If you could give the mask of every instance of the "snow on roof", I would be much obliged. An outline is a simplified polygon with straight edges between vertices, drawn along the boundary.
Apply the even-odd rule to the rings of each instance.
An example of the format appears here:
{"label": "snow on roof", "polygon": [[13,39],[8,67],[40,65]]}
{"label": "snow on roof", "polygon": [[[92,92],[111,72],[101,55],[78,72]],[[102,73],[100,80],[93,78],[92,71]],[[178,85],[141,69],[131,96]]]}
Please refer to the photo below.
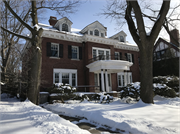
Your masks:
{"label": "snow on roof", "polygon": [[39,23],[38,22],[39,27],[44,28],[42,29],[52,31],[59,32],[69,34],[78,36],[82,36],[83,35],[78,32],[82,31],[80,29],[72,28],[71,27],[71,32],[60,31],[52,26],[50,25]]}

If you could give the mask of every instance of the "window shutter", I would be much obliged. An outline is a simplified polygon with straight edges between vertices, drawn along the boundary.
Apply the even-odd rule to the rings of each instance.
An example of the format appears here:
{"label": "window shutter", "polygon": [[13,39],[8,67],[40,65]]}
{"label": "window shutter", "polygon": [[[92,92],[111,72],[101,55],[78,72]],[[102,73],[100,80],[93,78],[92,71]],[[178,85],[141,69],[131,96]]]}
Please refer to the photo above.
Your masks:
{"label": "window shutter", "polygon": [[132,61],[134,64],[134,54],[130,54],[132,55]]}
{"label": "window shutter", "polygon": [[79,58],[81,61],[82,57],[82,47],[79,47]]}
{"label": "window shutter", "polygon": [[59,44],[59,57],[62,58],[63,58],[63,44]]}
{"label": "window shutter", "polygon": [[50,57],[51,55],[51,42],[47,42],[47,47],[46,48],[47,52],[47,56]]}
{"label": "window shutter", "polygon": [[123,53],[119,52],[119,60],[122,60],[122,54]]}
{"label": "window shutter", "polygon": [[128,61],[127,53],[125,53],[126,61]]}
{"label": "window shutter", "polygon": [[71,59],[72,57],[72,46],[70,45],[68,45],[68,58]]}

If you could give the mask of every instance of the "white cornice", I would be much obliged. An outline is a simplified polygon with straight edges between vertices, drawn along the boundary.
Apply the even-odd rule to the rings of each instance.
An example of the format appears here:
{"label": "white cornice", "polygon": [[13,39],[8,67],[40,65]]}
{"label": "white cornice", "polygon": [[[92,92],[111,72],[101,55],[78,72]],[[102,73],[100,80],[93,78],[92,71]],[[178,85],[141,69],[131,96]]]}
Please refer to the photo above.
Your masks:
{"label": "white cornice", "polygon": [[56,39],[69,41],[81,43],[84,42],[92,42],[101,44],[110,45],[114,46],[114,48],[119,49],[135,51],[139,51],[138,47],[136,46],[131,45],[131,44],[120,42],[118,40],[107,38],[95,36],[84,34],[86,35],[81,36],[76,34],[60,31],[56,31],[44,30],[42,36],[43,37],[51,38]]}

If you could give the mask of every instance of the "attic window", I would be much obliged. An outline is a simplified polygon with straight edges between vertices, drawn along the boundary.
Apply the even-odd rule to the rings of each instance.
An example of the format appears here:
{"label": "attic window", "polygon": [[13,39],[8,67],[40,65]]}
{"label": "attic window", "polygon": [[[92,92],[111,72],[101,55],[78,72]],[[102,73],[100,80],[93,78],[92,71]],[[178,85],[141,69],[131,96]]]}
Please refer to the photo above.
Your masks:
{"label": "attic window", "polygon": [[93,35],[93,31],[90,31],[90,35]]}
{"label": "attic window", "polygon": [[122,36],[120,36],[120,42],[124,42],[124,37]]}
{"label": "attic window", "polygon": [[64,31],[68,32],[68,25],[65,23],[63,23],[62,26],[62,31]]}
{"label": "attic window", "polygon": [[96,28],[96,30],[94,30],[94,34],[95,36],[99,36],[99,32]]}
{"label": "attic window", "polygon": [[104,37],[104,33],[101,33],[101,37]]}

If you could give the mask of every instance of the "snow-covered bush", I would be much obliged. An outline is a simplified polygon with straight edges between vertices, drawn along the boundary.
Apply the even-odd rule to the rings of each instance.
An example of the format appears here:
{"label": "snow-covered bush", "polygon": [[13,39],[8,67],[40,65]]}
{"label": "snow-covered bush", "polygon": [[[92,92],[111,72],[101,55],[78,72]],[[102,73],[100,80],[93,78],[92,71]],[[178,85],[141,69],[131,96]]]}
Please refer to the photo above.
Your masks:
{"label": "snow-covered bush", "polygon": [[139,100],[140,94],[140,82],[137,82],[129,84],[127,86],[123,87],[122,88],[120,92],[121,99],[124,98],[128,97],[128,96],[137,100]]}
{"label": "snow-covered bush", "polygon": [[[138,101],[140,98],[140,82],[136,82],[134,83],[129,84],[126,86],[121,88],[120,95],[121,99],[129,97],[136,99]],[[176,93],[175,90],[169,87],[165,84],[158,83],[154,83],[153,86],[154,95],[158,95],[166,97],[170,97],[171,98],[176,97]]]}
{"label": "snow-covered bush", "polygon": [[160,95],[161,96],[173,98],[176,97],[176,93],[175,90],[169,87],[165,84],[154,83],[153,85],[154,89],[154,90],[155,95]]}
{"label": "snow-covered bush", "polygon": [[49,92],[54,93],[59,93],[64,94],[64,93],[69,95],[74,93],[76,90],[76,88],[72,87],[68,84],[59,83],[55,83],[57,84],[54,84],[54,88],[50,90],[52,91]]}
{"label": "snow-covered bush", "polygon": [[113,100],[113,96],[108,95],[110,94],[102,93],[99,93],[95,94],[89,99],[92,100],[96,102],[100,101],[98,102],[100,103],[104,103],[102,102],[108,103]]}
{"label": "snow-covered bush", "polygon": [[165,84],[169,87],[173,89],[177,92],[179,92],[179,78],[176,76],[158,76],[153,78],[153,83],[158,83]]}

